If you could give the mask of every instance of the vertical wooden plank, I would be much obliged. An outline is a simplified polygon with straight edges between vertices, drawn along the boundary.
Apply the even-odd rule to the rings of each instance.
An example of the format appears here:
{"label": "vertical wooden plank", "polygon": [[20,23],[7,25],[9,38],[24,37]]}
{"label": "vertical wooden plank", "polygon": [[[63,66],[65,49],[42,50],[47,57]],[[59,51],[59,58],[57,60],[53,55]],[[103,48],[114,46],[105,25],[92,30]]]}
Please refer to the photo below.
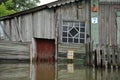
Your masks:
{"label": "vertical wooden plank", "polygon": [[111,36],[112,40],[111,38],[112,44],[112,45],[116,45],[116,40],[117,42],[116,37],[116,29],[115,18],[115,14],[114,5],[110,6],[112,7],[111,10],[111,18],[112,16],[111,23],[112,23],[111,28],[112,26],[111,30],[112,38]]}
{"label": "vertical wooden plank", "polygon": [[[113,17],[111,12],[110,13],[110,22],[109,26],[110,32],[109,30],[110,40],[110,44],[108,45],[112,46],[113,42],[112,44],[112,32],[113,34],[112,29],[112,25],[113,27],[112,23],[113,25],[112,20]],[[110,6],[110,11],[113,11],[112,8],[112,6]]]}
{"label": "vertical wooden plank", "polygon": [[1,27],[3,31],[3,34],[4,38],[3,36],[4,40],[6,37],[10,40],[11,40],[10,36],[7,32],[5,28],[5,23],[1,21],[0,24]]}
{"label": "vertical wooden plank", "polygon": [[[108,11],[109,13],[108,6],[109,5],[104,5],[105,9],[103,10],[105,10],[104,15],[104,20],[103,25],[104,23],[103,30],[104,30],[103,37],[104,35],[103,40],[104,38],[103,43],[105,45],[107,45],[107,32],[108,34],[107,30],[109,21],[108,18],[109,14]],[[101,24],[102,24],[102,23],[101,22]]]}
{"label": "vertical wooden plank", "polygon": [[10,39],[7,38],[7,36],[6,36],[6,40],[11,40],[10,36],[10,20],[6,20],[5,23],[5,25],[3,26],[7,34],[9,34],[9,37]]}
{"label": "vertical wooden plank", "polygon": [[102,44],[102,28],[103,24],[100,24],[104,22],[103,21],[104,16],[103,15],[104,9],[103,5],[100,5],[99,8],[99,24],[98,22],[99,26],[99,44]]}
{"label": "vertical wooden plank", "polygon": [[11,29],[12,33],[12,40],[15,41],[19,41],[19,38],[17,30],[15,26],[17,26],[15,24],[15,20],[13,19],[11,19],[11,23],[12,27],[11,26],[12,31]]}
{"label": "vertical wooden plank", "polygon": [[14,26],[16,30],[16,32],[18,36],[18,40],[16,41],[22,41],[21,38],[19,27],[18,18],[16,16],[14,19]]}
{"label": "vertical wooden plank", "polygon": [[120,45],[120,16],[118,16],[117,18],[116,16],[117,26],[117,45]]}
{"label": "vertical wooden plank", "polygon": [[[85,32],[86,30],[85,34],[86,39],[87,38],[86,34],[87,36],[87,34],[90,35],[91,35],[91,24],[90,26],[91,22],[90,15],[91,17],[90,8],[90,1],[84,1],[86,2],[82,4],[86,7],[83,7],[84,11],[82,11],[86,13],[84,14],[86,15],[80,14],[86,17],[84,17],[85,19],[85,29],[86,27]],[[85,42],[92,43],[91,41],[91,37],[88,38],[88,39],[85,40],[87,41]],[[84,20],[84,19],[83,18],[83,20]]]}
{"label": "vertical wooden plank", "polygon": [[106,16],[106,22],[107,20],[106,25],[107,29],[106,32],[107,41],[106,39],[107,42],[107,46],[109,43],[109,36],[110,38],[109,33],[109,26],[110,20],[109,22],[110,18],[109,20],[110,16],[109,14],[110,8],[110,6],[108,5],[105,6],[107,7],[106,12],[107,12],[105,18]]}
{"label": "vertical wooden plank", "polygon": [[102,67],[105,67],[105,58],[106,52],[105,47],[106,46],[102,45]]}
{"label": "vertical wooden plank", "polygon": [[21,31],[22,35],[21,35],[23,39],[24,42],[25,40],[25,35],[26,37],[25,30],[25,24],[24,26],[25,21],[24,16],[21,16]]}
{"label": "vertical wooden plank", "polygon": [[33,19],[32,17],[33,21],[32,24],[33,22],[33,36],[36,37],[37,37],[37,33],[39,29],[40,28],[37,28],[38,23],[37,25],[38,19],[37,21],[38,17],[38,12],[34,13],[32,15]]}
{"label": "vertical wooden plank", "polygon": [[33,33],[32,26],[33,28],[32,21],[32,14],[31,14],[24,16],[25,18],[25,24],[24,22],[25,28],[26,40],[24,41],[32,41]]}
{"label": "vertical wooden plank", "polygon": [[22,32],[21,21],[21,17],[22,16],[18,17],[18,26],[20,37],[20,38],[23,43]]}
{"label": "vertical wooden plank", "polygon": [[103,49],[104,47],[104,53],[103,51],[104,55],[104,59],[103,64],[105,68],[108,68],[108,51],[107,47],[108,49],[107,45],[104,45]]}
{"label": "vertical wooden plank", "polygon": [[55,25],[55,59],[57,62],[58,58],[58,39],[59,35],[58,37],[59,33],[59,18],[60,14],[59,16],[60,11],[59,10],[61,9],[57,8],[55,10],[55,15],[54,13],[55,19],[54,21]]}
{"label": "vertical wooden plank", "polygon": [[67,5],[61,6],[62,19],[65,20],[76,20],[78,18],[76,17],[77,11],[77,5],[76,7],[77,4],[76,3],[72,3]]}
{"label": "vertical wooden plank", "polygon": [[37,53],[36,46],[35,38],[32,38],[32,60],[35,61],[36,61],[37,57]]}

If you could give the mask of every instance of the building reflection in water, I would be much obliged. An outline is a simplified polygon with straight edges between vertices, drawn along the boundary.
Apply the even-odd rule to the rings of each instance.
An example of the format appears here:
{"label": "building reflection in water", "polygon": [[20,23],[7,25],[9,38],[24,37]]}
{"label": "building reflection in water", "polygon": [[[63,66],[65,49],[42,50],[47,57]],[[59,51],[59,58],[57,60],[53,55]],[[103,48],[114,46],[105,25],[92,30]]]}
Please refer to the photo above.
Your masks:
{"label": "building reflection in water", "polygon": [[119,74],[120,76],[120,72],[118,69],[112,70],[114,69],[98,69],[82,66],[78,64],[60,64],[62,65],[58,64],[58,75],[57,80],[119,80],[120,78]]}
{"label": "building reflection in water", "polygon": [[98,69],[90,68],[83,66],[82,66],[79,64],[72,64],[74,63],[66,64],[52,64],[47,63],[43,63],[36,65],[31,65],[34,66],[33,69],[34,71],[31,72],[32,75],[31,80],[119,80],[120,78],[120,72],[117,68],[116,70],[110,69]]}
{"label": "building reflection in water", "polygon": [[114,69],[98,69],[90,68],[83,66],[80,65],[82,64],[75,64],[71,63],[65,64],[61,63],[57,64],[58,63],[53,64],[47,63],[33,64],[29,64],[31,65],[24,63],[26,64],[20,63],[16,63],[14,64],[0,64],[0,80],[120,80],[120,70],[118,69],[112,70]]}

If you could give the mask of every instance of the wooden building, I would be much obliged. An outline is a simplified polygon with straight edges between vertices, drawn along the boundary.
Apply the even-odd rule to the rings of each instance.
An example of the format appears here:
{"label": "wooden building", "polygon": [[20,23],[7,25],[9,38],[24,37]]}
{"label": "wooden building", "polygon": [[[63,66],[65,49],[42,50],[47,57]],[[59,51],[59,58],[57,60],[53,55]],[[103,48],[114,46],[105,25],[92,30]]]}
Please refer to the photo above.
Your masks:
{"label": "wooden building", "polygon": [[81,54],[85,55],[86,50],[85,49],[85,44],[89,43],[90,41],[90,0],[61,0],[40,6],[27,10],[23,11],[0,18],[0,23],[5,34],[4,39],[4,40],[15,41],[28,42],[32,42],[34,45],[33,52],[34,58],[37,54],[37,56],[41,56],[41,58],[48,57],[54,57],[54,55],[56,59],[60,57],[67,57],[67,54],[70,50],[73,51],[75,57],[77,57]]}
{"label": "wooden building", "polygon": [[[91,63],[95,64],[96,67],[112,67],[110,66],[115,67],[120,67],[120,0],[98,0],[98,4],[99,8],[98,13],[98,29],[99,33],[95,35],[99,36],[98,41],[99,39],[99,43],[96,47],[95,54],[92,54],[91,61]],[[94,36],[93,34],[92,36]],[[92,60],[93,58],[93,62]]]}

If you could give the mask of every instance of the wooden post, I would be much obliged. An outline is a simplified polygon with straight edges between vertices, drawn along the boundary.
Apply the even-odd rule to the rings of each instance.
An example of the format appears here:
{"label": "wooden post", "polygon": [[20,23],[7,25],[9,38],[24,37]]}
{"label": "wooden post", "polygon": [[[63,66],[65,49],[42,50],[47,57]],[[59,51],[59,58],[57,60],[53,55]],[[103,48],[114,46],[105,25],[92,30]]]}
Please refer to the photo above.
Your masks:
{"label": "wooden post", "polygon": [[91,63],[93,67],[94,65],[94,59],[93,46],[93,42],[90,42],[90,47],[91,59]]}
{"label": "wooden post", "polygon": [[107,51],[108,63],[108,67],[110,67],[111,60],[110,51],[110,46],[107,46]]}
{"label": "wooden post", "polygon": [[118,67],[120,67],[120,47],[118,45],[117,49],[118,57]]}
{"label": "wooden post", "polygon": [[110,47],[110,63],[112,69],[113,67],[113,50],[111,45]]}
{"label": "wooden post", "polygon": [[118,46],[115,46],[115,56],[116,68],[118,68],[118,51],[117,50]]}
{"label": "wooden post", "polygon": [[30,44],[30,64],[32,64],[32,44]]}
{"label": "wooden post", "polygon": [[103,54],[102,51],[103,53],[102,47],[101,45],[100,56],[100,67],[102,67],[103,61]]}
{"label": "wooden post", "polygon": [[97,50],[95,50],[95,54],[94,63],[95,67],[97,67]]}
{"label": "wooden post", "polygon": [[98,44],[97,51],[97,66],[100,66],[101,60],[100,62],[101,58],[100,55],[100,51],[101,49],[99,45]]}
{"label": "wooden post", "polygon": [[108,55],[107,57],[108,53],[107,46],[104,46],[104,63],[102,64],[106,67],[105,68],[109,67],[107,66],[108,62]]}
{"label": "wooden post", "polygon": [[33,37],[32,40],[32,61],[36,61],[37,58],[36,49],[35,39]]}
{"label": "wooden post", "polygon": [[113,52],[112,56],[113,60],[112,58],[113,66],[114,68],[116,66],[116,62],[115,53],[115,46],[112,46],[112,52]]}
{"label": "wooden post", "polygon": [[87,55],[86,61],[88,65],[91,65],[91,61],[89,49],[89,44],[87,42],[86,47],[86,57]]}

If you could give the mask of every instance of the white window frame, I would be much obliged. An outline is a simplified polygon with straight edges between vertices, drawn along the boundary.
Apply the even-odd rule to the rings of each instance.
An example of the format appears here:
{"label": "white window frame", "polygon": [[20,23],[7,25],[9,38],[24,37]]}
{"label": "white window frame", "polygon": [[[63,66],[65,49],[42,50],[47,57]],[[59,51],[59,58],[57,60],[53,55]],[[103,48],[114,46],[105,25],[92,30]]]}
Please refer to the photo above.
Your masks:
{"label": "white window frame", "polygon": [[[85,24],[85,21],[68,21],[68,20],[64,20],[62,21],[62,28],[61,28],[61,41],[62,43],[66,43],[66,44],[83,44],[83,43],[86,43],[86,24]],[[76,30],[77,33],[73,34],[72,36],[70,32],[73,29]],[[80,34],[84,34],[84,38],[80,37]],[[64,34],[63,34],[64,32],[67,33],[67,36],[63,36]],[[65,26],[67,27],[67,30],[63,30],[63,29]],[[67,41],[63,41],[63,37],[65,39],[66,38]],[[81,26],[81,23],[84,23],[84,26]],[[70,28],[70,24],[73,24],[73,26]],[[81,29],[84,29],[84,31],[83,32],[81,32]],[[79,23],[79,25],[78,26],[75,26],[75,24],[78,24]],[[70,43],[69,39],[71,38],[72,40]],[[84,40],[84,42],[80,42],[80,40]],[[78,42],[75,42],[75,39],[78,40]],[[64,24],[64,22],[67,22],[67,24]],[[71,35],[71,37],[68,36],[68,35]],[[78,30],[76,28],[79,28]],[[79,36],[77,37],[77,35]],[[70,34],[69,33],[70,33]]]}

